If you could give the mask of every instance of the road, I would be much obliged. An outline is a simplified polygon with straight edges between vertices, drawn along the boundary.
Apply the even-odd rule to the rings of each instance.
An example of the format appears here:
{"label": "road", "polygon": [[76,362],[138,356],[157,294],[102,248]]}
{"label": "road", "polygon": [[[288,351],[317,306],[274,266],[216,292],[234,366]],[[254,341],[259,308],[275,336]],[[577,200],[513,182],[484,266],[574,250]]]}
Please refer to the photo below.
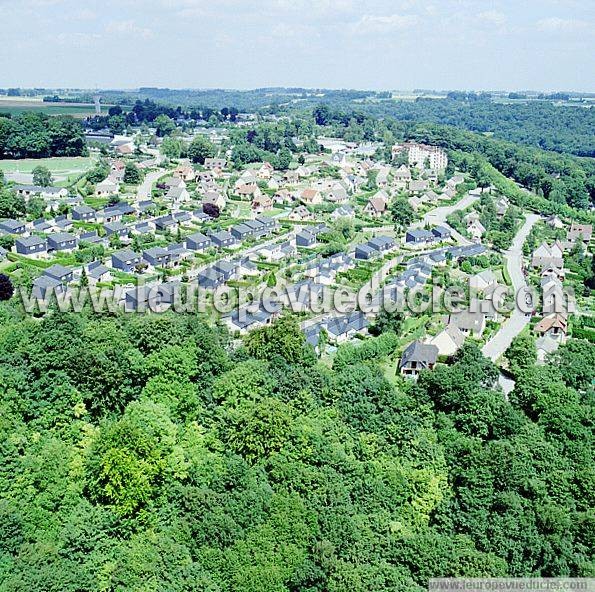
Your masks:
{"label": "road", "polygon": [[437,207],[427,212],[416,226],[425,226],[426,224],[433,225],[444,225],[449,215],[458,210],[465,209],[479,199],[479,195],[471,194],[468,193],[457,202],[450,205]]}
{"label": "road", "polygon": [[[536,214],[528,214],[524,223],[517,233],[509,250],[504,253],[508,273],[511,280],[515,297],[518,292],[527,286],[522,267],[523,257],[523,245],[534,224],[539,220],[540,216]],[[510,345],[513,339],[528,325],[531,318],[515,306],[508,320],[504,322],[499,330],[484,346],[482,351],[485,356],[495,361],[503,354]]]}
{"label": "road", "polygon": [[161,170],[155,171],[148,172],[145,176],[144,180],[138,188],[136,197],[137,201],[142,201],[150,199],[153,184],[165,173]]}

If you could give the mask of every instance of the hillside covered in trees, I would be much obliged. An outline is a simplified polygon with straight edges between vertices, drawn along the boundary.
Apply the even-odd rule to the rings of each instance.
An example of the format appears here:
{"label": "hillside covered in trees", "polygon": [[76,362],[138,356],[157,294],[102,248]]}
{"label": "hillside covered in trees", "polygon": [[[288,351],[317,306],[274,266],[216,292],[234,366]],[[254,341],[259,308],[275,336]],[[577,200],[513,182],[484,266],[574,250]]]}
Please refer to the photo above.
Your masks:
{"label": "hillside covered in trees", "polygon": [[114,316],[50,314],[40,319],[22,317],[11,303],[3,305],[0,333],[0,581],[4,591],[50,592],[126,590],[149,591],[321,591],[423,590],[431,576],[594,576],[593,385],[595,354],[591,343],[573,340],[561,347],[550,367],[534,366],[529,345],[517,345],[512,363],[518,383],[508,402],[496,386],[497,369],[472,346],[465,346],[452,366],[441,366],[412,385],[393,377],[389,332],[360,345],[340,347],[331,366],[319,362],[291,317],[253,332],[234,348],[223,330],[211,329],[193,315]]}

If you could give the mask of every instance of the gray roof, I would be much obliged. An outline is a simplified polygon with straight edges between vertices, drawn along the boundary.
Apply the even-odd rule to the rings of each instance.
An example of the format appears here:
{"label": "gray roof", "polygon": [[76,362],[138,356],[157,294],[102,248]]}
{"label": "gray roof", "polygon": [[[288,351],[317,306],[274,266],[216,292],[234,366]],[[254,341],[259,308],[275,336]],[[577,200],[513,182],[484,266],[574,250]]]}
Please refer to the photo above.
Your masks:
{"label": "gray roof", "polygon": [[405,349],[401,358],[401,365],[412,362],[420,363],[422,366],[426,366],[430,364],[435,364],[438,357],[439,350],[435,345],[429,344],[425,344],[419,341],[414,341]]}

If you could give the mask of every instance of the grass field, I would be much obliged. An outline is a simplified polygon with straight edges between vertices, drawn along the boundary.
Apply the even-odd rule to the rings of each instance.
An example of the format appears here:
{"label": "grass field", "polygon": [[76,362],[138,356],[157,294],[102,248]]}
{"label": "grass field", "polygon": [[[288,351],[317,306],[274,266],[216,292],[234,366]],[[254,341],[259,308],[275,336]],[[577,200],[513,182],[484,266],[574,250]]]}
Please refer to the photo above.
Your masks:
{"label": "grass field", "polygon": [[0,160],[0,170],[6,173],[31,173],[34,168],[39,165],[48,167],[53,174],[66,175],[74,173],[79,173],[88,170],[95,162],[96,156],[89,157],[59,157],[36,159],[12,159]]}

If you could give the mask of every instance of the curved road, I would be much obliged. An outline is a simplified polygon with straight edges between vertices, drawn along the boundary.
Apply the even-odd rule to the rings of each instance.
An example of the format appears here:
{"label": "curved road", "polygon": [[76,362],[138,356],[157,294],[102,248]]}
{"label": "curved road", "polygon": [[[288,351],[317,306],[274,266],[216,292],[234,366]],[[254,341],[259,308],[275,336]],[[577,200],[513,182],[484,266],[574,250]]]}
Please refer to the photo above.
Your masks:
{"label": "curved road", "polygon": [[[509,276],[512,282],[513,290],[515,295],[527,285],[522,269],[523,257],[523,245],[534,224],[539,220],[540,216],[536,214],[527,214],[525,222],[517,233],[509,250],[504,253]],[[482,351],[485,356],[495,361],[503,354],[510,345],[512,341],[529,323],[530,317],[515,306],[508,320],[504,322],[499,330],[483,347]]]}

